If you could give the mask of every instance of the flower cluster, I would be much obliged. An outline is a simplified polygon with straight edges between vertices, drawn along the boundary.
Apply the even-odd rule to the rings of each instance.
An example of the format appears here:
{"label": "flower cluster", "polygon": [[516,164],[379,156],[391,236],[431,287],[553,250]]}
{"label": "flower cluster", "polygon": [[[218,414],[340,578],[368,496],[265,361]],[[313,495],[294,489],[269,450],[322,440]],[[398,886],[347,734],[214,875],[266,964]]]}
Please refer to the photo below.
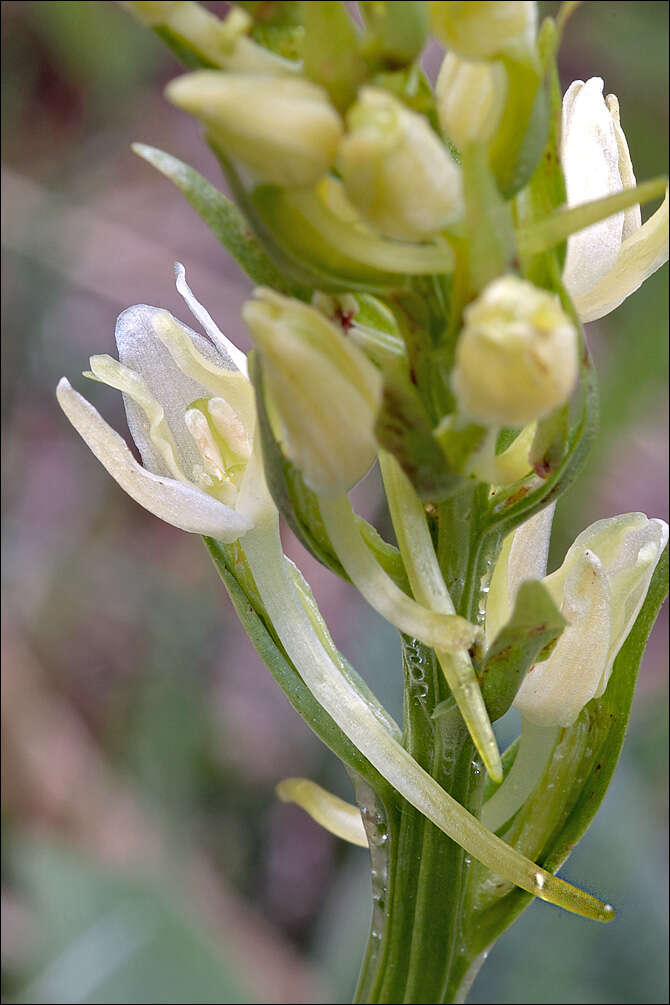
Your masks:
{"label": "flower cluster", "polygon": [[[167,99],[201,121],[244,216],[187,167],[155,162],[176,181],[259,285],[242,312],[254,344],[253,365],[226,339],[188,287],[182,265],[176,266],[177,288],[205,334],[197,333],[159,307],[131,306],[116,322],[119,359],[93,355],[86,375],[120,390],[142,466],[91,405],[63,379],[57,396],[66,415],[107,470],[135,500],[169,524],[237,548],[232,575],[330,722],[392,789],[489,869],[531,893],[594,917],[609,917],[606,907],[567,886],[494,833],[529,803],[558,742],[605,695],[617,658],[640,613],[668,536],[665,524],[636,513],[601,521],[579,534],[559,570],[545,576],[554,500],[569,480],[591,421],[582,323],[610,312],[668,258],[668,198],[643,226],[631,160],[614,96],[604,99],[601,78],[571,84],[561,106],[551,103],[551,21],[540,47],[535,3],[361,4],[364,26],[359,33],[341,4],[302,4],[302,23],[280,22],[255,35],[255,17],[235,7],[223,23],[192,2],[125,4],[199,67],[167,85]],[[348,673],[304,581],[283,556],[278,531],[280,513],[319,559],[352,582],[364,599],[416,644],[432,651],[441,673],[429,721],[445,722],[454,706],[498,791],[472,812],[451,795],[413,754],[376,700]],[[341,836],[366,844],[358,812],[305,780],[287,780],[280,790]],[[354,513],[346,494],[378,459],[397,545],[391,547]],[[491,722],[512,700],[523,716],[524,730],[514,767],[504,768]],[[434,91],[417,63],[429,21],[447,50]],[[545,161],[553,165],[552,186],[547,187]]]}

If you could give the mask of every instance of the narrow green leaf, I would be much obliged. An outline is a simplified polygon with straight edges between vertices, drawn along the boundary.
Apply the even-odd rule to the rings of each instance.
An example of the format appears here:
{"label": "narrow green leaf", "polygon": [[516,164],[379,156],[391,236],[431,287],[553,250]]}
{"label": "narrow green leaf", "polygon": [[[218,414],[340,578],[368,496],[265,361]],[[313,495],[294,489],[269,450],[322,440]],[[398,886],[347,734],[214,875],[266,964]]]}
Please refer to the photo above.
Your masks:
{"label": "narrow green leaf", "polygon": [[133,147],[134,152],[151,164],[179,188],[225,248],[255,284],[270,286],[283,293],[306,298],[308,294],[304,287],[292,282],[282,275],[264,251],[241,212],[234,203],[219,191],[193,168],[169,154],[144,144],[135,143]]}
{"label": "narrow green leaf", "polygon": [[521,584],[510,619],[500,631],[477,670],[483,696],[492,720],[500,718],[510,707],[526,673],[536,663],[546,659],[565,627],[565,621],[547,590],[540,581],[529,580]]}
{"label": "narrow green leaf", "polygon": [[565,240],[572,234],[608,217],[638,204],[643,204],[664,195],[669,181],[664,175],[603,198],[569,208],[558,209],[552,216],[524,227],[517,232],[517,240],[520,251],[524,254],[544,251]]}

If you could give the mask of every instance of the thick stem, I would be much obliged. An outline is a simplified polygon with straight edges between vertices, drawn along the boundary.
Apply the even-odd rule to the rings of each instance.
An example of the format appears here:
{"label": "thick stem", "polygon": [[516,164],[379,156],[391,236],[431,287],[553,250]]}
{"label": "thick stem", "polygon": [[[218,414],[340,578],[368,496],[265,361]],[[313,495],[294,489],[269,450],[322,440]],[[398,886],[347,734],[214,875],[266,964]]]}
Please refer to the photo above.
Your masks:
{"label": "thick stem", "polygon": [[[460,910],[465,878],[470,867],[470,857],[456,844],[407,803],[401,800],[384,810],[388,834],[383,864],[379,860],[379,849],[371,845],[374,901],[370,939],[355,1001],[371,1003],[424,1002],[446,1003],[452,963],[461,953]],[[431,717],[434,706],[448,697],[443,675],[433,653],[417,640],[403,640],[403,664],[405,676],[405,723],[404,746],[451,795],[473,812],[480,807],[484,770],[456,707],[436,720]],[[386,877],[386,889],[381,892],[379,880]]]}
{"label": "thick stem", "polygon": [[[457,995],[467,993],[466,980],[475,980],[474,961],[467,956],[462,923],[463,905],[471,863],[470,856],[405,801],[385,809],[388,826],[388,842],[385,849],[386,907],[383,917],[376,910],[355,1001],[362,1003],[444,1003],[459,1000]],[[433,652],[417,640],[403,639],[403,664],[405,686],[403,745],[430,775],[469,811],[477,815],[481,807],[485,773]],[[457,502],[440,507],[440,563],[459,611],[472,618],[479,612],[480,594],[472,585],[477,573],[471,566],[478,564],[478,550],[463,529],[473,525],[478,502],[475,491]],[[453,708],[436,718],[431,717],[436,705],[450,700]],[[373,872],[380,875],[373,848]]]}

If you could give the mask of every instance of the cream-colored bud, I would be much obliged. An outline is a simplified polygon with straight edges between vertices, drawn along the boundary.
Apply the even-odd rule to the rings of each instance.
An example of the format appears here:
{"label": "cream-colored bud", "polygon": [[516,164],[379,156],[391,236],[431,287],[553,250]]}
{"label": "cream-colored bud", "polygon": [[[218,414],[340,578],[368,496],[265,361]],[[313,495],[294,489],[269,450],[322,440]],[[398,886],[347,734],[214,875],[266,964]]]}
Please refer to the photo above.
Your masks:
{"label": "cream-colored bud", "polygon": [[512,52],[516,54],[531,50],[535,39],[537,20],[537,5],[533,2],[470,2],[443,2],[430,2],[431,22],[436,35],[450,49],[469,60],[490,59],[499,54]]}
{"label": "cream-colored bud", "polygon": [[341,328],[330,321],[317,309],[268,289],[256,289],[254,299],[244,305],[242,314],[263,360],[263,374],[270,412],[285,453],[301,472],[306,483],[317,492],[335,496],[347,491],[364,475],[375,459],[377,447],[374,435],[374,424],[381,400],[382,382],[380,373],[361,351],[347,338]]}
{"label": "cream-colored bud", "polygon": [[463,150],[467,144],[474,142],[486,143],[492,138],[500,120],[504,106],[507,86],[507,75],[501,62],[473,62],[462,59],[453,52],[448,52],[445,57],[436,84],[437,110],[441,127],[446,135],[459,150]]}
{"label": "cream-colored bud", "polygon": [[324,89],[308,81],[296,78],[240,74],[204,70],[180,77],[169,84],[166,93],[169,100],[202,120],[227,153],[245,166],[261,181],[287,187],[311,187],[328,171],[335,158],[342,130],[341,118],[330,103]]}
{"label": "cream-colored bud", "polygon": [[430,237],[460,214],[462,206],[461,173],[446,148],[422,116],[411,111],[386,91],[365,87],[347,115],[348,131],[340,146],[338,163],[348,197],[367,222],[386,235],[402,240],[417,241]]}
{"label": "cream-colored bud", "polygon": [[514,276],[504,276],[490,284],[464,312],[465,324],[456,348],[456,362],[452,377],[453,387],[461,410],[475,420],[490,425],[523,425],[543,416],[566,401],[574,386],[577,375],[577,330],[563,310],[557,296]]}

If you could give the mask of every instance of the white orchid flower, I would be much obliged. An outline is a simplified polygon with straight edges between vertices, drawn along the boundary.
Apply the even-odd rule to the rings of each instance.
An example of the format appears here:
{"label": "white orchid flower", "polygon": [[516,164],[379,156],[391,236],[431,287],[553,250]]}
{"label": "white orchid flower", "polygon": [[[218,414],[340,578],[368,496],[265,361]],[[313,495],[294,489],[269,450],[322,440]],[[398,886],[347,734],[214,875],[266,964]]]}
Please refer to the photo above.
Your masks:
{"label": "white orchid flower", "polygon": [[165,310],[145,305],[131,306],[118,317],[115,334],[120,360],[107,356],[92,356],[88,375],[123,392],[129,427],[145,466],[136,461],[122,437],[106,423],[95,408],[62,378],[56,394],[64,412],[100,462],[132,498],[160,518],[185,531],[207,535],[229,543],[244,535],[253,525],[237,504],[252,447],[254,423],[253,391],[247,376],[246,357],[222,334],[188,287],[183,266],[176,264],[177,288],[210,339],[205,338],[181,323]]}
{"label": "white orchid flower", "polygon": [[[642,513],[631,513],[595,522],[577,537],[560,568],[542,580],[567,623],[550,657],[529,670],[513,702],[522,715],[521,745],[513,766],[501,787],[487,803],[481,820],[496,831],[522,804],[536,786],[561,729],[575,723],[585,705],[605,692],[615,660],[643,605],[655,569],[668,540],[668,526],[663,520],[649,519]],[[540,577],[546,569],[553,506],[533,517],[506,540],[490,587],[487,617],[487,635],[490,640],[512,610],[518,589],[524,580]]]}
{"label": "white orchid flower", "polygon": [[[568,623],[551,656],[532,670],[522,684],[514,703],[524,716],[538,725],[569,726],[576,720],[585,704],[603,694],[609,681],[615,658],[629,633],[643,604],[656,566],[668,540],[668,526],[661,520],[647,518],[643,513],[632,513],[597,521],[580,534],[568,551],[561,567],[542,580]],[[518,566],[511,566],[510,595],[515,596],[522,576]]]}
{"label": "white orchid flower", "polygon": [[[667,190],[662,206],[642,225],[639,205],[609,217],[569,236],[563,278],[583,322],[596,320],[613,311],[668,259],[669,204]],[[618,100],[613,94],[603,98],[603,79],[595,77],[585,81],[573,81],[563,98],[561,158],[566,185],[568,206],[572,207],[608,196],[635,186],[636,182],[628,146],[620,122]]]}

